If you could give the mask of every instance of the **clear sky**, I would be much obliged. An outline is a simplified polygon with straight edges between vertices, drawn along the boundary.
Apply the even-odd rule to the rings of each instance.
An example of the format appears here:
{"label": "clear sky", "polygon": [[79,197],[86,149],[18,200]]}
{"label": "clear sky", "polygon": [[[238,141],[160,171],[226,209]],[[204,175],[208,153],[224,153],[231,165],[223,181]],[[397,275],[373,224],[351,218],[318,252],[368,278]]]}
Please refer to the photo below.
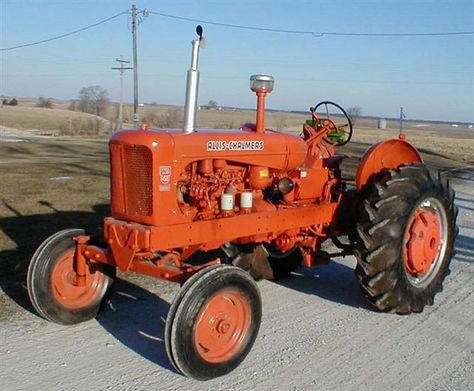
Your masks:
{"label": "clear sky", "polygon": [[[397,117],[400,105],[404,107],[408,118],[460,121],[474,121],[474,35],[415,37],[382,37],[314,36],[310,34],[290,34],[234,29],[202,23],[207,44],[200,54],[201,79],[199,103],[204,104],[212,99],[225,106],[255,107],[255,98],[249,89],[249,75],[256,73],[266,73],[275,76],[275,90],[268,98],[268,107],[277,109],[304,110],[322,100],[333,100],[346,107],[360,105],[364,114]],[[379,0],[369,1],[347,0],[213,0],[163,0],[159,1],[135,0],[139,9],[216,22],[290,30],[321,32],[382,33],[417,33],[474,31],[474,0]],[[106,23],[78,34],[39,45],[1,52],[1,78],[0,95],[30,97],[41,96],[68,99],[77,97],[81,87],[99,84],[108,90],[113,101],[119,98],[119,73],[110,69],[120,55],[132,60],[132,38],[129,15],[123,15]],[[186,73],[190,63],[191,40],[195,38],[195,23],[152,15],[142,21],[139,27],[139,77],[140,101],[183,105]],[[0,0],[1,24],[1,48],[37,41],[72,31],[130,9],[132,2],[117,0]],[[126,101],[133,101],[132,72],[128,71],[126,77]]]}

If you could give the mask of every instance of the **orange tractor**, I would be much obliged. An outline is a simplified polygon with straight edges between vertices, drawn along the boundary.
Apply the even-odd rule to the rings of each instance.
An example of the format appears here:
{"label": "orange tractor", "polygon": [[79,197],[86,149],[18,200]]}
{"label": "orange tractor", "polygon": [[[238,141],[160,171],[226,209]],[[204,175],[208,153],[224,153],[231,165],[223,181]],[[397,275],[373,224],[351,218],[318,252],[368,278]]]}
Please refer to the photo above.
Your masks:
{"label": "orange tractor", "polygon": [[[305,124],[301,135],[283,134],[264,127],[264,97],[272,91],[274,82],[271,76],[257,75],[251,77],[251,88],[257,95],[257,124],[247,124],[238,130],[194,130],[199,74],[197,68],[203,30],[198,28],[199,39],[194,40],[187,86],[184,130],[152,129],[126,130],[115,134],[110,141],[111,187],[111,216],[104,219],[102,240],[94,241],[81,228],[59,231],[42,243],[31,260],[27,278],[28,292],[34,307],[43,318],[61,324],[74,324],[93,318],[110,296],[116,269],[140,273],[180,283],[181,288],[168,313],[165,329],[165,345],[170,360],[178,371],[192,378],[203,380],[226,374],[236,368],[249,352],[257,336],[262,316],[260,294],[254,279],[262,278],[273,279],[289,274],[302,263],[307,267],[328,262],[333,255],[354,254],[357,259],[356,275],[366,298],[381,311],[403,314],[422,311],[425,305],[431,305],[447,273],[457,229],[453,189],[425,167],[419,152],[402,137],[375,144],[365,153],[357,169],[355,184],[351,186],[342,179],[340,166],[345,156],[336,154],[337,145],[348,142],[352,134],[352,125],[344,110],[331,102],[324,102],[311,110],[312,119]],[[320,247],[329,238],[343,251],[330,255]]]}

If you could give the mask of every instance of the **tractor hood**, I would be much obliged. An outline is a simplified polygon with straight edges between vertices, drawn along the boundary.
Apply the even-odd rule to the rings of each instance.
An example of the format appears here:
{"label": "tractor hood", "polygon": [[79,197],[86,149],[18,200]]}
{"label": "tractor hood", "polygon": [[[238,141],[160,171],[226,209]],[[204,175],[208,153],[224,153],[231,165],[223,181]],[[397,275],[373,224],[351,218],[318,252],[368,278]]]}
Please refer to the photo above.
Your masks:
{"label": "tractor hood", "polygon": [[307,144],[298,136],[276,132],[268,130],[264,133],[257,133],[253,131],[237,130],[200,130],[190,133],[184,133],[180,130],[170,129],[151,129],[149,130],[134,130],[122,131],[114,135],[110,142],[112,144],[142,145],[147,147],[152,151],[160,151],[160,155],[163,154],[167,155],[171,152],[173,163],[182,168],[193,161],[204,159],[220,159],[286,171],[293,169],[301,165],[305,159],[307,152]]}

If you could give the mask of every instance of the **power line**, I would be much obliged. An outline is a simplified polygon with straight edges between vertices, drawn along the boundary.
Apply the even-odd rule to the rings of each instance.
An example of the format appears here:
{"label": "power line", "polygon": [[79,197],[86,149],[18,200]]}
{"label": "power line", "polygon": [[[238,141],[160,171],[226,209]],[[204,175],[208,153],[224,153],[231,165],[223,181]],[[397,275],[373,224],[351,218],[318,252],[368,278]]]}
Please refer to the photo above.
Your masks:
{"label": "power line", "polygon": [[118,13],[115,15],[95,23],[73,31],[63,34],[42,40],[25,44],[4,48],[0,48],[0,51],[7,51],[16,49],[26,47],[37,45],[59,39],[79,33],[87,30],[97,26],[103,24],[120,16],[129,13],[129,10]]}
{"label": "power line", "polygon": [[268,28],[252,26],[248,26],[216,22],[179,16],[167,14],[151,11],[148,13],[160,16],[180,20],[194,22],[202,23],[219,26],[233,28],[252,30],[272,32],[294,34],[301,34],[314,35],[315,33],[311,31],[290,30],[284,29]]}
{"label": "power line", "polygon": [[218,22],[179,16],[152,11],[148,13],[163,17],[186,21],[232,28],[260,31],[291,34],[310,35],[315,37],[332,36],[351,36],[374,37],[411,37],[434,36],[446,36],[469,35],[474,35],[474,31],[448,32],[415,33],[364,33],[342,32],[321,32],[298,30],[292,30],[276,28],[269,28],[253,26],[233,24]]}
{"label": "power line", "polygon": [[[444,32],[416,33],[365,33],[343,32],[329,32],[331,31],[322,32],[276,28],[270,28],[254,26],[233,24],[212,21],[162,13],[154,11],[149,11],[150,14],[173,19],[206,24],[237,29],[289,34],[308,35],[315,37],[334,36],[371,37],[418,37],[441,36],[451,36],[474,35],[474,31]],[[41,44],[67,37],[87,30],[117,18],[122,15],[130,13],[130,10],[126,10],[103,20],[76,30],[63,34],[42,40],[4,48],[0,48],[0,51],[7,51],[32,46]]]}
{"label": "power line", "polygon": [[315,36],[322,36],[326,35],[339,36],[356,36],[379,37],[412,37],[435,36],[449,36],[470,35],[474,35],[474,31],[462,31],[460,32],[443,32],[421,33],[353,33],[333,32],[329,32],[315,33]]}

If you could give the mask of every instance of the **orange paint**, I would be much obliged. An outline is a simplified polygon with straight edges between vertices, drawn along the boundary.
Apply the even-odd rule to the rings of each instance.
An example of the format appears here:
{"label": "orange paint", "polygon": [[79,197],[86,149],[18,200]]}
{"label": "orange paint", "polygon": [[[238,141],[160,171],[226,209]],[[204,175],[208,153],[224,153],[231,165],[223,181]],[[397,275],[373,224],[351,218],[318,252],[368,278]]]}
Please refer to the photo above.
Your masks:
{"label": "orange paint", "polygon": [[233,357],[240,351],[243,346],[251,325],[251,309],[248,300],[238,291],[224,289],[211,296],[203,306],[197,317],[193,330],[194,347],[202,359],[210,363],[222,363],[227,361]]}
{"label": "orange paint", "polygon": [[104,225],[104,235],[112,252],[116,265],[122,270],[130,269],[136,254],[140,252],[149,252],[204,244],[210,242],[224,243],[239,238],[248,238],[247,242],[256,241],[256,236],[267,237],[274,232],[283,232],[287,230],[320,224],[329,224],[333,217],[337,204],[332,203],[309,206],[299,208],[283,209],[240,215],[232,217],[166,226],[148,226],[137,223],[129,223],[111,218],[106,218]]}
{"label": "orange paint", "polygon": [[103,273],[92,273],[88,267],[81,271],[83,279],[82,284],[78,281],[74,266],[75,249],[72,249],[65,252],[60,256],[51,273],[51,282],[53,297],[61,306],[71,309],[78,309],[86,307],[95,302],[97,298],[101,295],[105,281],[105,277]]}
{"label": "orange paint", "polygon": [[256,92],[257,96],[257,107],[256,128],[256,132],[259,133],[264,133],[265,131],[265,101],[266,91],[258,91]]}
{"label": "orange paint", "polygon": [[[112,216],[104,220],[104,234],[108,249],[78,244],[78,282],[83,283],[82,266],[87,262],[109,263],[124,271],[130,270],[174,281],[182,281],[201,267],[186,265],[185,260],[195,252],[218,248],[227,242],[244,243],[272,242],[278,248],[285,251],[300,245],[306,265],[312,265],[318,246],[330,235],[335,213],[345,193],[333,191],[342,182],[336,173],[343,157],[335,155],[335,148],[325,137],[330,128],[316,129],[306,124],[303,129],[304,138],[268,130],[264,131],[264,93],[258,93],[257,122],[256,126],[247,124],[242,130],[202,130],[187,134],[176,130],[147,129],[118,132],[110,141]],[[421,162],[421,157],[414,147],[403,140],[389,140],[375,145],[366,152],[357,172],[357,185],[360,189],[373,174],[384,168],[395,168],[405,163]],[[294,186],[274,201],[271,197],[279,192],[279,182],[286,177]],[[251,207],[240,208],[240,196],[243,192],[252,196]],[[424,245],[412,239],[409,245],[414,249]]]}
{"label": "orange paint", "polygon": [[422,276],[428,272],[435,261],[439,253],[439,247],[441,243],[441,222],[439,217],[434,211],[418,208],[413,215],[408,223],[405,240],[406,240],[406,246],[404,250],[404,261],[406,270],[413,276]]}
{"label": "orange paint", "polygon": [[[288,171],[302,165],[308,150],[307,144],[300,137],[269,131],[262,134],[243,131],[202,131],[186,134],[177,131],[151,130],[145,131],[126,131],[118,133],[112,138],[110,145],[112,172],[111,171],[112,216],[119,219],[134,221],[150,225],[164,225],[191,222],[192,218],[180,210],[176,194],[181,175],[190,164],[197,161],[211,159],[215,162],[225,161],[246,166],[258,166],[283,171]],[[163,170],[169,170],[169,174],[163,174]]]}
{"label": "orange paint", "polygon": [[363,156],[356,173],[356,184],[358,189],[360,189],[368,182],[372,175],[377,173],[384,169],[394,169],[399,167],[404,164],[422,163],[423,161],[421,156],[417,150],[413,146],[403,139],[393,139],[377,143],[367,150]]}

